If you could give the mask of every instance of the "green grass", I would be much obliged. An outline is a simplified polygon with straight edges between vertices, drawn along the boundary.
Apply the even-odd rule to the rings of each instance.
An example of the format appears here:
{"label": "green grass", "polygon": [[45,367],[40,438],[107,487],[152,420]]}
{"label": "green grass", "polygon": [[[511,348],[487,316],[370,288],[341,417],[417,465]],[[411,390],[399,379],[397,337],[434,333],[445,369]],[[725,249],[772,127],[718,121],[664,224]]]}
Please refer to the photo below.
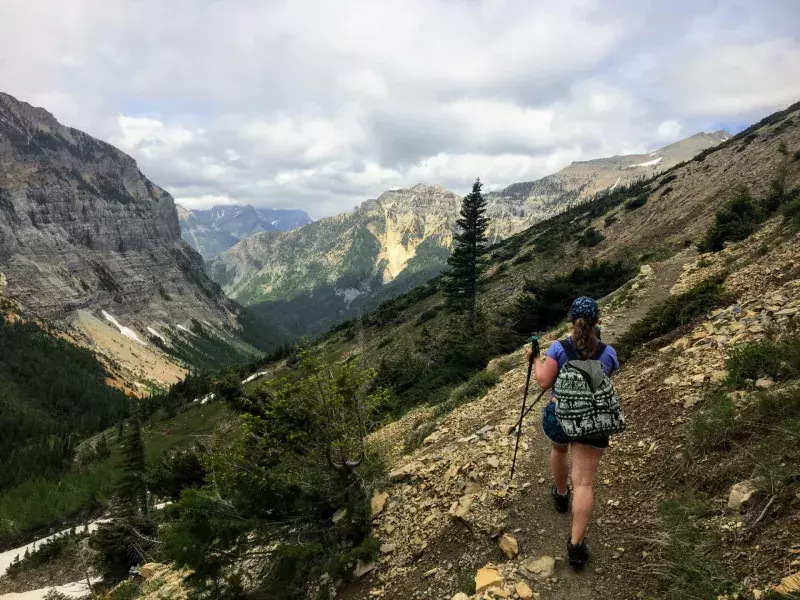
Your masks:
{"label": "green grass", "polygon": [[63,521],[82,512],[97,508],[106,503],[116,478],[116,475],[109,461],[93,465],[87,472],[66,474],[56,481],[40,480],[31,480],[6,490],[0,496],[0,542],[4,539],[11,540],[22,533]]}
{"label": "green grass", "polygon": [[421,446],[425,438],[435,431],[440,422],[451,412],[458,407],[483,396],[495,385],[500,381],[500,376],[494,371],[484,370],[476,373],[466,382],[453,388],[444,400],[434,404],[432,418],[416,426],[409,432],[404,441],[404,452],[408,453]]}
{"label": "green grass", "polygon": [[230,413],[226,405],[219,401],[213,401],[205,405],[193,406],[171,419],[160,419],[155,421],[143,435],[146,447],[146,451],[148,460],[153,459],[164,451],[179,447],[190,447],[198,437],[210,435],[221,420]]}
{"label": "green grass", "polygon": [[658,570],[661,586],[659,598],[665,600],[713,600],[722,595],[739,591],[741,586],[737,585],[726,569],[716,557],[720,549],[720,541],[718,537],[702,529],[699,525],[700,518],[710,510],[711,506],[705,498],[688,492],[661,503],[659,511],[663,526],[663,533],[660,543],[661,549]]}
{"label": "green grass", "polygon": [[727,382],[731,387],[738,388],[744,387],[748,379],[752,381],[762,378],[770,378],[774,380],[785,380],[800,377],[800,334],[795,333],[785,336],[779,340],[762,340],[741,345],[732,351],[727,362],[728,374]]}

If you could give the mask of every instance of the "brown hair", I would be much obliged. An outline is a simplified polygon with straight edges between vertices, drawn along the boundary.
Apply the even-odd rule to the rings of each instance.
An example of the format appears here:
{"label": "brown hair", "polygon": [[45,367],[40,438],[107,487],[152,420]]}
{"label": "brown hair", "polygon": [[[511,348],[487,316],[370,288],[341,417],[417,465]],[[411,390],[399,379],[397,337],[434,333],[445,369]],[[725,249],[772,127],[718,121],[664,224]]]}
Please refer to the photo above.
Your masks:
{"label": "brown hair", "polygon": [[593,358],[597,349],[598,340],[595,326],[599,319],[592,319],[582,316],[573,321],[573,328],[571,338],[572,343],[580,356],[584,360]]}

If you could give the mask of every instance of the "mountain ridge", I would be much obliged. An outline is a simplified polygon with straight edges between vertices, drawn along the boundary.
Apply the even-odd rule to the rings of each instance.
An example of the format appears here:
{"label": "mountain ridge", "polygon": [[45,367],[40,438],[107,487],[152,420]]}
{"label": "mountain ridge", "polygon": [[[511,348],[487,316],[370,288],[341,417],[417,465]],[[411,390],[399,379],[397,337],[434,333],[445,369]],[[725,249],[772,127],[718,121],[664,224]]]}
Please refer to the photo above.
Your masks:
{"label": "mountain ridge", "polygon": [[240,205],[216,205],[208,209],[188,209],[179,205],[178,211],[182,238],[200,253],[204,260],[211,260],[243,239],[259,232],[270,231],[286,231],[297,228],[313,221],[303,209],[286,209],[258,208],[251,205]]}

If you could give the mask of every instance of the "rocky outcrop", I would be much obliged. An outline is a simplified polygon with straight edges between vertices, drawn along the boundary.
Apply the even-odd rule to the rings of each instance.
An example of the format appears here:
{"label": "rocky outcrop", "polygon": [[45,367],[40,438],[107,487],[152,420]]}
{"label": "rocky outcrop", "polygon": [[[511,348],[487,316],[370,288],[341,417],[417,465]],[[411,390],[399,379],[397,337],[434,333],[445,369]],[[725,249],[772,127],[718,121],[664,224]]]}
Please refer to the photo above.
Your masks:
{"label": "rocky outcrop", "polygon": [[178,213],[182,237],[189,245],[200,253],[204,260],[211,260],[241,240],[260,232],[271,231],[290,231],[313,221],[305,211],[297,209],[256,208],[250,205],[242,206],[235,205],[215,206],[207,210],[190,210],[178,205]]}
{"label": "rocky outcrop", "polygon": [[156,339],[166,343],[179,325],[203,324],[223,334],[237,330],[237,309],[205,274],[201,257],[181,240],[178,217],[172,197],[141,174],[134,160],[119,150],[80,131],[61,125],[50,113],[0,93],[0,270],[6,278],[6,295],[19,301],[33,314],[61,324],[73,324],[80,311],[107,322],[123,336],[144,347]]}

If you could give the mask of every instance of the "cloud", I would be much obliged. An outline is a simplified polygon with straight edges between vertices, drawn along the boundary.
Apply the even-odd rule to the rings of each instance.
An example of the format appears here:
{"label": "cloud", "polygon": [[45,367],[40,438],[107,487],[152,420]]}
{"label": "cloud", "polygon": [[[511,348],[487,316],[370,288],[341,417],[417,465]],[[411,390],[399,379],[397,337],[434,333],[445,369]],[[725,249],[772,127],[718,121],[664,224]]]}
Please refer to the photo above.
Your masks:
{"label": "cloud", "polygon": [[143,172],[189,207],[238,202],[264,206],[305,208],[315,218],[345,210],[386,190],[423,181],[465,192],[477,175],[492,189],[544,176],[573,161],[621,153],[647,151],[722,122],[748,122],[800,99],[800,38],[796,30],[800,9],[795,0],[720,3],[713,0],[678,0],[668,3],[633,0],[475,0],[297,1],[123,0],[117,2],[28,0],[0,3],[0,82],[6,92],[52,111],[61,121],[116,144],[137,159]]}

